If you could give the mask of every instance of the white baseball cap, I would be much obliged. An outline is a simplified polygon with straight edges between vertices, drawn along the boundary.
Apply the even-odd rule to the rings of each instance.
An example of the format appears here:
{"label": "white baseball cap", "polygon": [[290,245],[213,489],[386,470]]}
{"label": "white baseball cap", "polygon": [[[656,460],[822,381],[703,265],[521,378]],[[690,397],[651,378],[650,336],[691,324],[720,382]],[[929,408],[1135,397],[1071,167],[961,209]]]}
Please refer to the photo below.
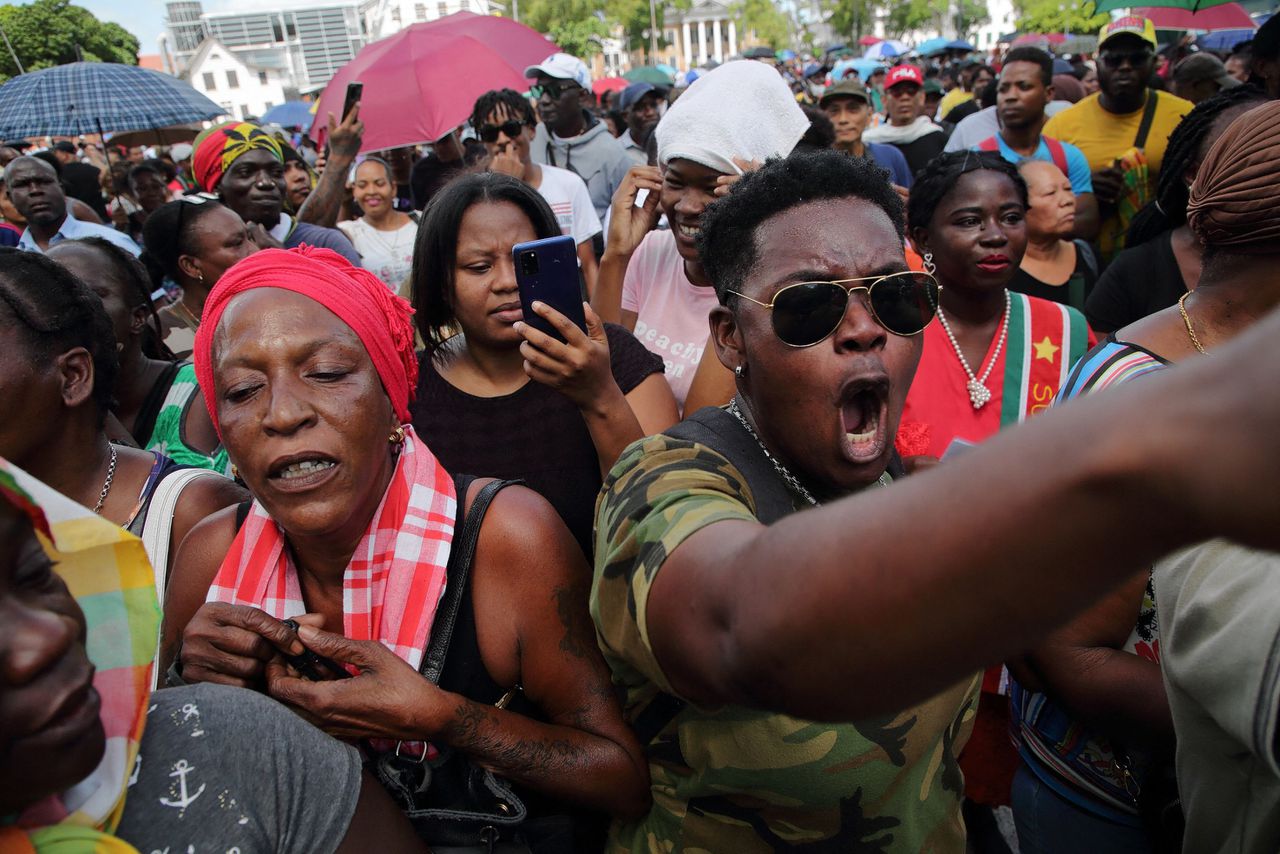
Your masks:
{"label": "white baseball cap", "polygon": [[180,162],[191,157],[193,152],[193,145],[186,143],[178,143],[170,146],[169,151],[171,156],[175,162]]}
{"label": "white baseball cap", "polygon": [[578,58],[566,53],[558,52],[549,56],[540,64],[527,67],[524,73],[525,78],[535,78],[540,74],[559,79],[570,80],[587,90],[591,88],[591,75],[587,66]]}

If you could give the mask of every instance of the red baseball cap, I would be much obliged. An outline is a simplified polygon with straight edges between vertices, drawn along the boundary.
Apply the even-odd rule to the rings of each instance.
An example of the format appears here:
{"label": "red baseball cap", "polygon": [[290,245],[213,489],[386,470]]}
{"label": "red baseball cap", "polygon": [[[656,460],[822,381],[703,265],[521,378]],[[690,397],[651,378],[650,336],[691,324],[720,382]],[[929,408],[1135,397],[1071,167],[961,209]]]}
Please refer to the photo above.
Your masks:
{"label": "red baseball cap", "polygon": [[884,81],[884,89],[888,89],[899,83],[909,82],[923,87],[924,79],[923,71],[916,66],[908,64],[894,66],[889,70]]}

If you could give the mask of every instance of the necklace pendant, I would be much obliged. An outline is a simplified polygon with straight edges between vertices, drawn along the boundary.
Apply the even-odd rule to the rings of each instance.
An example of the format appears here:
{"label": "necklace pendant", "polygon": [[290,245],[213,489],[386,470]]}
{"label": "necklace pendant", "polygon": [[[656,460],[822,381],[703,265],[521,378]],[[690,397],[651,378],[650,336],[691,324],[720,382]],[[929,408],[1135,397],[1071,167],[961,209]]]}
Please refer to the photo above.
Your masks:
{"label": "necklace pendant", "polygon": [[976,379],[970,379],[966,385],[972,405],[975,410],[980,410],[984,405],[990,401],[992,395],[989,389]]}

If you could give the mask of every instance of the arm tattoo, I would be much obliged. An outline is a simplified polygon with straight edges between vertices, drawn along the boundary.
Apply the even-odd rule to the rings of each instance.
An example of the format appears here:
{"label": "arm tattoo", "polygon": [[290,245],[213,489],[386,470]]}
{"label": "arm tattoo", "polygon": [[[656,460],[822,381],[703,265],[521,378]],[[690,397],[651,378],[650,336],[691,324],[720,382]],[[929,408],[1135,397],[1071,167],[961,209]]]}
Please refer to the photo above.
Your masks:
{"label": "arm tattoo", "polygon": [[583,639],[589,637],[594,638],[594,628],[579,589],[572,586],[557,586],[552,593],[555,600],[558,617],[565,632],[559,646],[561,650],[579,659],[591,658],[590,651]]}
{"label": "arm tattoo", "polygon": [[355,158],[332,157],[325,167],[315,187],[302,206],[297,215],[298,221],[331,228],[336,226],[345,190],[345,180],[350,164]]}
{"label": "arm tattoo", "polygon": [[527,779],[580,770],[589,764],[585,747],[562,738],[522,739],[505,732],[500,719],[484,705],[465,699],[455,708],[455,719],[448,733],[448,740],[452,746],[469,754],[482,764],[508,776]]}

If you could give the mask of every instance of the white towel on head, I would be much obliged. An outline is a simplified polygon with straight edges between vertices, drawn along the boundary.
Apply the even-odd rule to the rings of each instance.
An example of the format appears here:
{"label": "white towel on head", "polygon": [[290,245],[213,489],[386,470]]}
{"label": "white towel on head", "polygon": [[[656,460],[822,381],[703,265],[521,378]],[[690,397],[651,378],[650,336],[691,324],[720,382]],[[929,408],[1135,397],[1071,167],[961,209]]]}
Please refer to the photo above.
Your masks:
{"label": "white towel on head", "polygon": [[809,122],[786,83],[775,69],[763,63],[746,60],[725,63],[700,77],[671,105],[657,126],[658,162],[663,165],[676,158],[687,159],[726,174],[742,174],[743,170],[732,161],[734,157],[759,161],[788,155],[809,127]]}

